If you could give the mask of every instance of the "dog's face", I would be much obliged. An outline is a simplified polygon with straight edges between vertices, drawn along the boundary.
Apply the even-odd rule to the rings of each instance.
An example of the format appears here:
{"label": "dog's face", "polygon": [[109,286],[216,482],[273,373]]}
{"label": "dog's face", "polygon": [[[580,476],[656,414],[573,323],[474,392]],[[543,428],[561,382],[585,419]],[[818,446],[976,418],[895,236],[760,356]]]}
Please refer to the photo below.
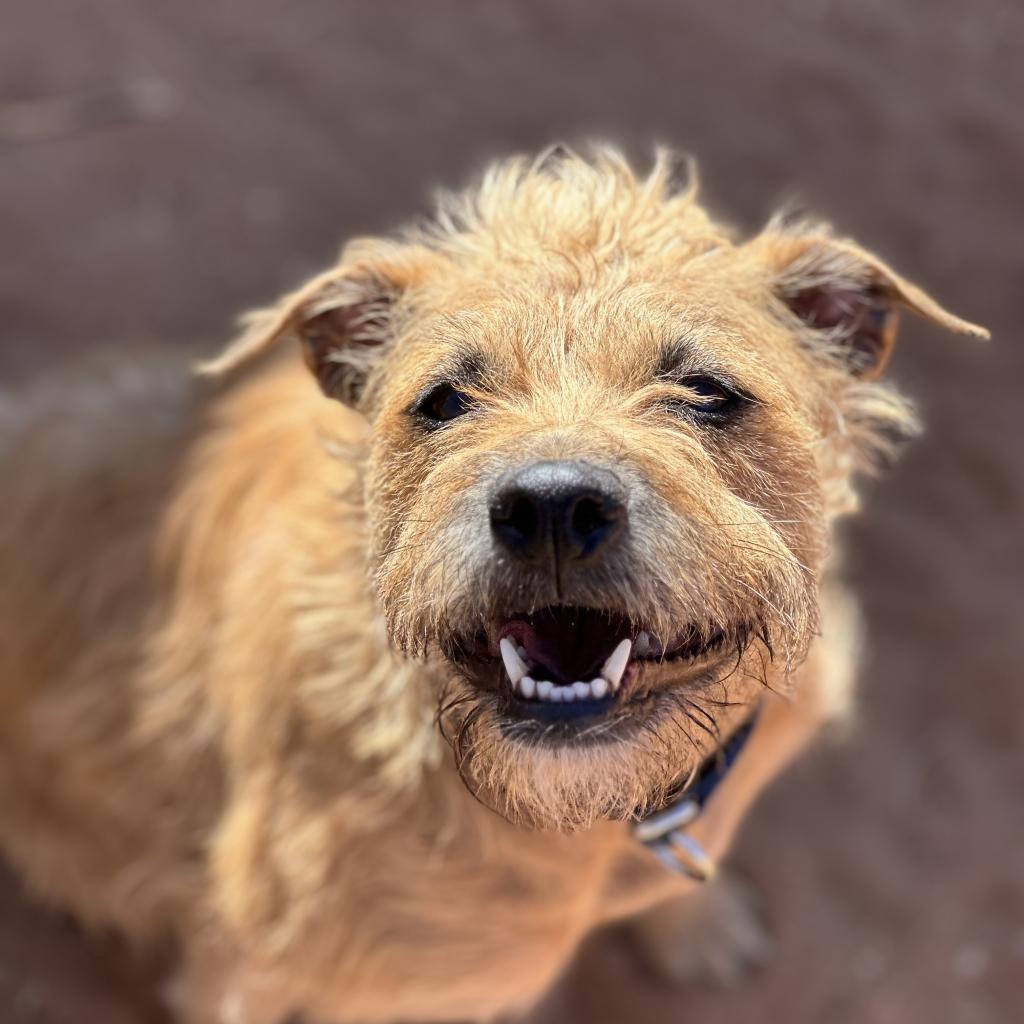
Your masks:
{"label": "dog's face", "polygon": [[229,360],[286,333],[297,333],[326,392],[361,407],[373,426],[364,488],[372,542],[370,561],[391,638],[404,653],[428,659],[438,682],[439,719],[470,788],[511,818],[544,826],[581,827],[603,816],[626,816],[657,801],[752,710],[765,684],[781,687],[815,634],[817,585],[831,516],[843,510],[847,477],[911,424],[905,405],[874,381],[892,344],[894,306],[898,301],[958,329],[966,328],[865,253],[818,230],[772,230],[739,247],[709,221],[689,193],[672,194],[666,161],[641,182],[614,156],[590,164],[570,157],[544,166],[507,165],[431,230],[395,244],[361,243],[330,271],[257,324]]}

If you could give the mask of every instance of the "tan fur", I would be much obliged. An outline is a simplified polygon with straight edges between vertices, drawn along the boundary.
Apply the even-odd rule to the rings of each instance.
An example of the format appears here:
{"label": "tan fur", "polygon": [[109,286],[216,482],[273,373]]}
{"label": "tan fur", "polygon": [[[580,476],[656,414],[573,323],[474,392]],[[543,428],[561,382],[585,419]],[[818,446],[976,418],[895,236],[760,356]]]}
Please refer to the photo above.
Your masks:
{"label": "tan fur", "polygon": [[[336,267],[251,320],[240,340],[206,370],[222,379],[197,381],[168,359],[116,360],[57,373],[22,396],[1,398],[3,501],[0,512],[0,844],[33,888],[94,926],[114,926],[140,941],[172,933],[183,949],[185,1020],[273,1022],[295,1009],[332,1021],[487,1019],[531,1006],[595,925],[634,913],[686,888],[631,841],[624,820],[661,800],[763,698],[769,705],[749,747],[696,828],[709,852],[722,857],[745,807],[826,718],[845,707],[853,674],[849,601],[825,572],[831,520],[854,507],[851,475],[872,466],[913,417],[889,387],[844,367],[842,332],[814,330],[787,310],[787,299],[812,287],[884,286],[892,300],[958,331],[984,332],[947,314],[876,259],[819,227],[775,225],[741,245],[698,207],[694,188],[675,189],[667,156],[641,179],[613,152],[498,164],[472,193],[442,200],[436,221],[393,241],[354,242]],[[512,739],[499,728],[500,698],[470,685],[444,658],[445,643],[487,623],[512,585],[492,572],[473,526],[481,483],[500,466],[567,453],[619,466],[643,511],[630,569],[578,586],[577,602],[606,603],[660,627],[756,619],[766,637],[743,648],[735,670],[708,678],[653,665],[648,700],[666,702],[688,680],[707,729],[667,704],[659,724],[630,741],[560,749]],[[666,411],[680,388],[651,376],[661,345],[678,337],[758,395],[755,424],[723,443]],[[416,431],[407,409],[438,367],[470,348],[491,360],[477,415],[428,435]],[[222,374],[292,337],[356,410],[325,399],[289,350],[241,374]],[[362,335],[321,363],[324,318],[358,307]]]}

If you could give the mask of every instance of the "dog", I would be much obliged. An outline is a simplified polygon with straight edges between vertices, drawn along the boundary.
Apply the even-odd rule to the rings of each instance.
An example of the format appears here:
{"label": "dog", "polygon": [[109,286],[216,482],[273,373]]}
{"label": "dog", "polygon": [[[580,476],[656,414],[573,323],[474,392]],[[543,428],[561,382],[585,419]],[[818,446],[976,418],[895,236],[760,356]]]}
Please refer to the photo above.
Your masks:
{"label": "dog", "polygon": [[747,241],[712,220],[670,153],[641,176],[611,148],[586,157],[560,149],[495,164],[472,190],[441,197],[435,217],[392,238],[352,241],[335,266],[248,320],[239,338],[195,375],[174,356],[115,358],[51,374],[3,405],[0,622],[0,846],[32,890],[96,928],[115,928],[140,945],[173,937],[181,953],[172,999],[188,1024],[274,1024],[294,1013],[329,1022],[489,1020],[523,1014],[551,987],[585,936],[605,923],[631,921],[637,944],[664,975],[687,978],[711,959],[739,966],[758,946],[734,893],[714,875],[750,802],[850,699],[856,656],[856,612],[829,547],[835,519],[856,510],[855,478],[884,464],[916,427],[911,406],[881,379],[902,309],[976,338],[987,332],[950,314],[879,259],[818,223],[777,218]]}

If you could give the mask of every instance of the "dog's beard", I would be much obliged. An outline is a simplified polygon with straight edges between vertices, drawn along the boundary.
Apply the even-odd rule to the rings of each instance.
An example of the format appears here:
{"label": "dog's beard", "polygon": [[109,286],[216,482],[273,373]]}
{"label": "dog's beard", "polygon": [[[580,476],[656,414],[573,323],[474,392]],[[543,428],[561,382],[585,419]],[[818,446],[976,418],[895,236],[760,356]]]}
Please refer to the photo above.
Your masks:
{"label": "dog's beard", "polygon": [[[718,749],[729,728],[751,712],[766,687],[783,691],[815,633],[817,606],[813,577],[792,573],[791,563],[775,563],[740,594],[727,591],[675,606],[668,599],[639,613],[640,622],[692,623],[710,607],[717,613],[702,633],[710,637],[718,627],[728,638],[723,650],[710,653],[707,677],[695,667],[640,666],[639,671],[660,673],[652,689],[634,685],[634,692],[643,691],[641,705],[631,703],[629,697],[608,716],[578,723],[571,735],[535,722],[525,723],[506,713],[511,694],[499,660],[494,667],[494,680],[483,687],[467,678],[459,661],[447,663],[448,683],[441,695],[438,720],[466,787],[482,802],[513,823],[535,828],[568,831],[587,829],[602,820],[628,820],[664,804],[668,795]],[[460,652],[465,637],[493,628],[494,612],[479,602],[472,615],[464,602],[447,604],[435,619],[419,622],[419,636],[433,637],[422,651]]]}
{"label": "dog's beard", "polygon": [[569,741],[552,741],[541,731],[524,728],[503,716],[499,699],[453,677],[442,698],[438,719],[464,783],[473,795],[512,823],[538,829],[568,831],[586,830],[602,820],[629,820],[660,806],[717,749],[732,723],[742,718],[765,685],[765,660],[755,654],[749,668],[735,661],[723,673],[729,679],[715,682],[697,693],[666,689],[649,698],[655,706],[634,719],[627,709],[619,719],[582,729]]}

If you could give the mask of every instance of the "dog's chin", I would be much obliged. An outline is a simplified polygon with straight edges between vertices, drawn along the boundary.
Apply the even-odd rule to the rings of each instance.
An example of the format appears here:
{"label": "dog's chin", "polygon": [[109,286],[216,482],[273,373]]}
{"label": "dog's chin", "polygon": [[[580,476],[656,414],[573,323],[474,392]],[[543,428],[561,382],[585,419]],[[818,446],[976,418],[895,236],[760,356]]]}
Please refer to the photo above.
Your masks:
{"label": "dog's chin", "polygon": [[[650,699],[651,706],[639,720],[602,730],[583,726],[559,741],[510,717],[491,696],[478,694],[469,698],[457,735],[451,736],[461,777],[475,796],[513,823],[533,828],[572,831],[589,828],[601,820],[626,820],[662,804],[678,780],[686,778],[703,759],[708,737],[688,721],[679,704],[662,695]],[[569,732],[557,725],[557,732]]]}
{"label": "dog's chin", "polygon": [[740,670],[752,632],[741,625],[711,629],[682,628],[668,643],[660,643],[620,618],[559,609],[505,619],[472,649],[465,644],[449,665],[451,683],[442,696],[439,721],[453,748],[460,773],[471,792],[510,821],[532,827],[570,831],[590,827],[600,820],[633,818],[659,806],[712,753],[761,687],[742,683],[750,674]]}

